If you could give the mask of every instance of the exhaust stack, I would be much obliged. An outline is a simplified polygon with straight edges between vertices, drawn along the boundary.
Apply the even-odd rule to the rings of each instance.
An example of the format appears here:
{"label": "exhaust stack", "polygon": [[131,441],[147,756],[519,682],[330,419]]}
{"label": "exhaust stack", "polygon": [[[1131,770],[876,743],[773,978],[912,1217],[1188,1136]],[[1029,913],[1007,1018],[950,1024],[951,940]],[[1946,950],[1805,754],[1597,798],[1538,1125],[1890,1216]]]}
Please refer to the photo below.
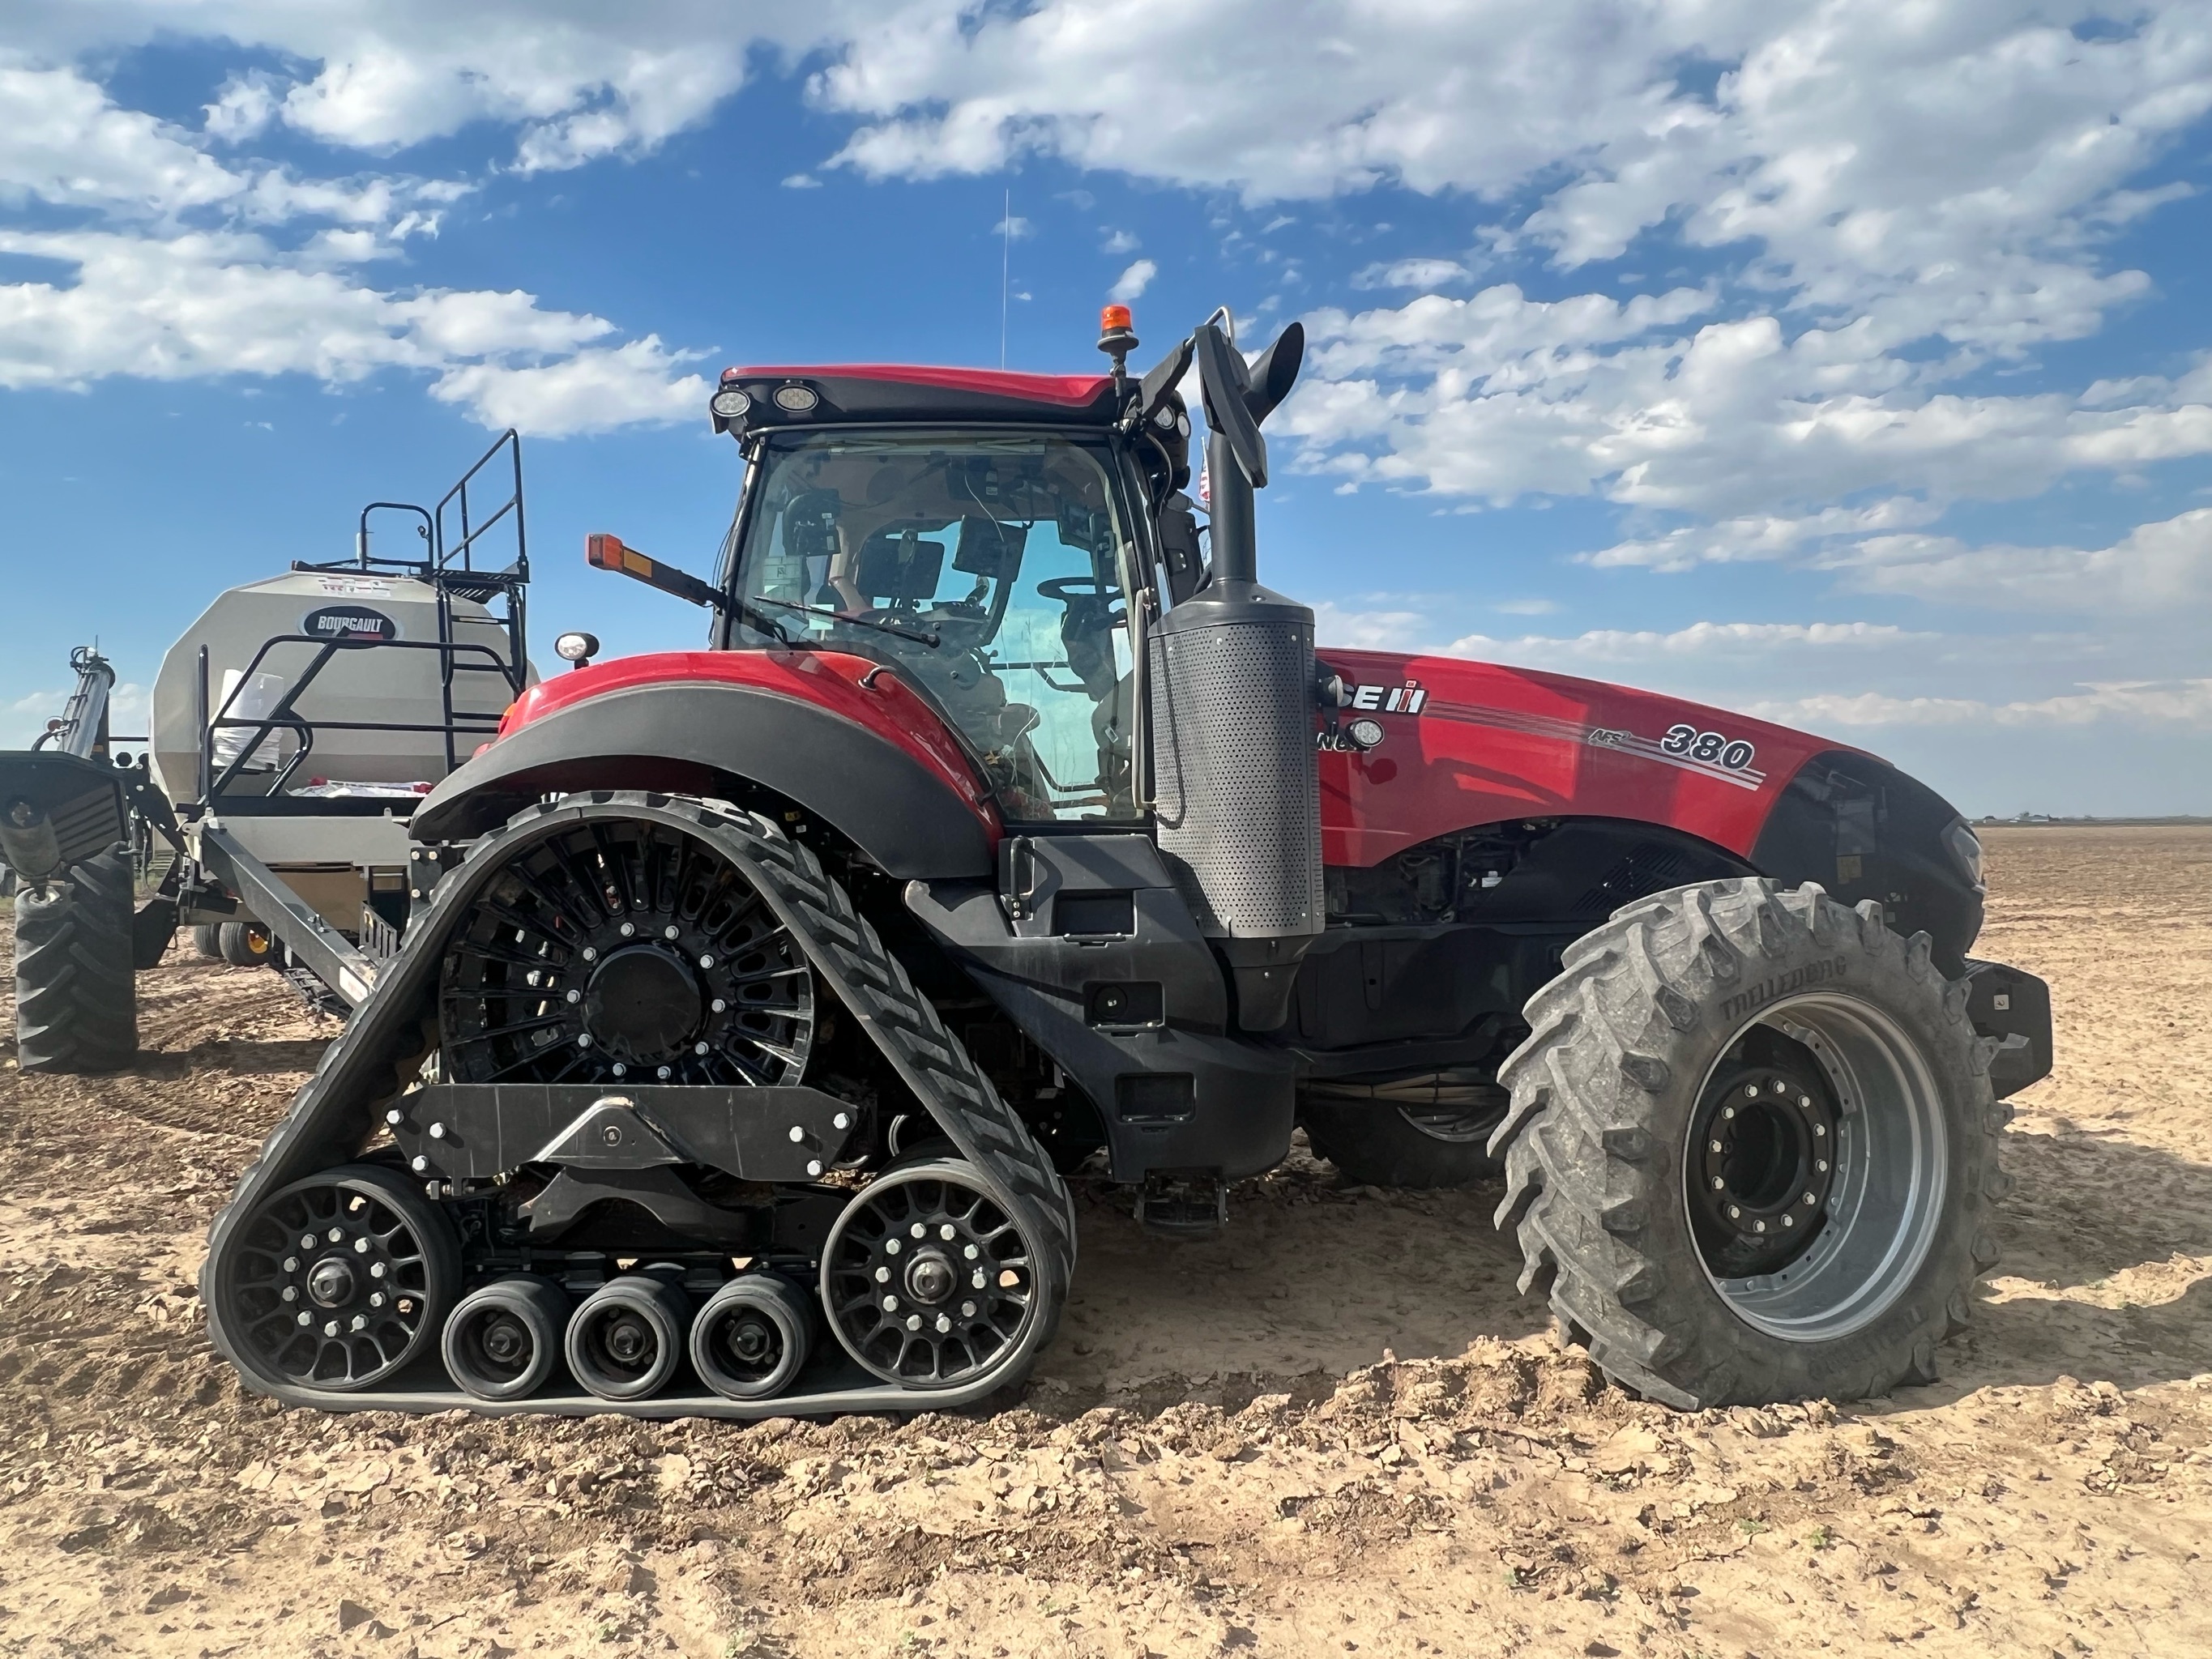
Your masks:
{"label": "exhaust stack", "polygon": [[1278,1030],[1285,1021],[1298,962],[1325,924],[1313,711],[1314,618],[1311,610],[1261,586],[1256,577],[1255,491],[1267,483],[1267,448],[1259,425],[1291,389],[1303,356],[1303,328],[1292,322],[1249,369],[1225,332],[1209,319],[1188,343],[1200,371],[1206,425],[1212,556],[1210,579],[1149,632],[1154,782],[1160,848],[1206,935],[1232,972],[1239,1027],[1252,1033]]}

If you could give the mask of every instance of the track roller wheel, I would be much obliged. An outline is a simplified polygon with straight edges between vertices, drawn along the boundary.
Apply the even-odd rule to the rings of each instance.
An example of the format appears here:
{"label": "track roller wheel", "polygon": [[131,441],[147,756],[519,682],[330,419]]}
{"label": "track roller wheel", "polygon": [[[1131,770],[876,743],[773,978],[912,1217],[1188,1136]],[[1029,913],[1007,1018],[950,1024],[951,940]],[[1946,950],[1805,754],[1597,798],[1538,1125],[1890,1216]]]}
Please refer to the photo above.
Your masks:
{"label": "track roller wheel", "polygon": [[807,1296],[787,1280],[768,1273],[748,1273],[727,1281],[703,1306],[691,1326],[689,1350],[695,1370],[714,1392],[735,1400],[773,1397],[787,1388],[807,1362],[815,1311]]}
{"label": "track roller wheel", "polygon": [[568,1366],[577,1381],[592,1394],[610,1401],[638,1401],[659,1392],[672,1378],[684,1352],[684,1330],[691,1313],[689,1300],[680,1290],[658,1278],[633,1273],[611,1280],[579,1305],[568,1323],[564,1346]]}
{"label": "track roller wheel", "polygon": [[392,1377],[431,1344],[459,1291],[459,1249],[447,1219],[406,1179],[380,1165],[346,1165],[293,1183],[265,1200],[212,1267],[226,1325],[234,1334],[241,1358],[273,1382],[343,1392],[368,1389]]}
{"label": "track roller wheel", "polygon": [[1011,1372],[1027,1358],[1053,1322],[1035,1245],[988,1191],[973,1164],[945,1158],[894,1168],[857,1194],[836,1222],[823,1255],[822,1294],[834,1331],[851,1355],[874,1375],[920,1390],[969,1384],[995,1369]]}
{"label": "track roller wheel", "polygon": [[562,1288],[544,1278],[514,1274],[483,1285],[464,1298],[446,1323],[441,1346],[444,1364],[453,1381],[476,1398],[489,1401],[514,1400],[532,1394],[546,1381],[561,1357],[571,1299]]}

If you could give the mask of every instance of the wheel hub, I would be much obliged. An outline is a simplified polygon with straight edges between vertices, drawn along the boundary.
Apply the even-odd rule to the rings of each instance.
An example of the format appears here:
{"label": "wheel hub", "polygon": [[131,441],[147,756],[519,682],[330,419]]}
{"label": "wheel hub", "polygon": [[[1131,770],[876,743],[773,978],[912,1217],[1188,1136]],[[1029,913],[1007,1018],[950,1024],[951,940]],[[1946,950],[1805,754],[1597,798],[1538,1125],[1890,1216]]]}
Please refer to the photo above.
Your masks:
{"label": "wheel hub", "polygon": [[698,976],[690,962],[657,944],[635,944],[617,950],[597,962],[589,975],[582,1003],[586,1028],[599,1044],[636,1064],[654,1065],[674,1057],[692,1039],[702,1023],[706,1008]]}
{"label": "wheel hub", "polygon": [[307,1286],[309,1297],[320,1307],[331,1310],[343,1307],[353,1299],[356,1289],[356,1279],[350,1264],[342,1258],[331,1257],[318,1262],[307,1275]]}
{"label": "wheel hub", "polygon": [[644,1321],[634,1316],[624,1314],[611,1321],[605,1334],[605,1345],[610,1356],[624,1365],[638,1366],[651,1355],[655,1341],[654,1333]]}
{"label": "wheel hub", "polygon": [[931,1249],[913,1258],[907,1268],[904,1279],[908,1293],[921,1303],[933,1306],[945,1302],[957,1285],[957,1272],[951,1261],[939,1250]]}
{"label": "wheel hub", "polygon": [[1723,1278],[1739,1279],[1778,1271],[1804,1254],[1821,1230],[1833,1188],[1838,1113],[1831,1087],[1815,1067],[1771,1063],[1725,1067],[1713,1078],[1700,1104],[1693,1141],[1692,1214],[1711,1267]]}
{"label": "wheel hub", "polygon": [[528,1357],[532,1340],[529,1332],[520,1321],[511,1315],[501,1313],[485,1321],[479,1340],[485,1355],[501,1366],[517,1365]]}
{"label": "wheel hub", "polygon": [[749,1312],[726,1322],[722,1336],[725,1346],[741,1364],[748,1367],[759,1367],[772,1359],[780,1339],[771,1322],[761,1314]]}

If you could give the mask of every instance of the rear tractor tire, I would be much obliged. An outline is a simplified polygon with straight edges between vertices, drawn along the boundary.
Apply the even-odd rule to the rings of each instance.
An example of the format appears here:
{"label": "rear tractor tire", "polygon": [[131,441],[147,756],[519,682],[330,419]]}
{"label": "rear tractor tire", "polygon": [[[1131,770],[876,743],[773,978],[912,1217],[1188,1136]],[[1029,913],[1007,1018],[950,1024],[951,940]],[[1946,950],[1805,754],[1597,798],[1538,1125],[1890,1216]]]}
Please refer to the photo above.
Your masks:
{"label": "rear tractor tire", "polygon": [[15,898],[15,968],[18,1061],[24,1072],[94,1073],[112,1071],[128,1065],[137,1052],[136,978],[132,939],[133,880],[129,848],[119,845],[73,866],[65,879],[20,890]]}
{"label": "rear tractor tire", "polygon": [[1986,1046],[1966,1020],[1966,989],[1935,967],[1928,936],[1899,937],[1873,901],[1847,909],[1819,889],[1742,878],[1672,890],[1630,906],[1565,952],[1562,974],[1529,1001],[1531,1035],[1501,1069],[1512,1106],[1490,1145],[1505,1158],[1508,1188],[1498,1223],[1516,1228],[1525,1264],[1522,1289],[1547,1292],[1563,1333],[1621,1384],[1681,1409],[1809,1397],[1861,1398],[1936,1379],[1937,1346],[1967,1320],[1974,1278],[1996,1259],[1987,1213],[2008,1184],[1998,1168],[1998,1139],[2010,1111],[1992,1097]]}

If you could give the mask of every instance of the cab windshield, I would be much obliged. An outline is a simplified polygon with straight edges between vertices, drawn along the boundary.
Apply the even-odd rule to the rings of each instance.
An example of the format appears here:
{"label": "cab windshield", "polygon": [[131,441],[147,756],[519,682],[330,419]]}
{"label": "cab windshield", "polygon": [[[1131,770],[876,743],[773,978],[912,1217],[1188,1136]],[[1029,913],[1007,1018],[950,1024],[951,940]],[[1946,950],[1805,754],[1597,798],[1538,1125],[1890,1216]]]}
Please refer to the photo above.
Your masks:
{"label": "cab windshield", "polygon": [[737,566],[737,594],[750,611],[738,624],[750,639],[784,638],[886,659],[939,703],[981,756],[1007,817],[1022,821],[1120,818],[1135,815],[1130,784],[1131,657],[1123,574],[1123,538],[1102,455],[1065,438],[825,434],[771,441],[762,454]]}

